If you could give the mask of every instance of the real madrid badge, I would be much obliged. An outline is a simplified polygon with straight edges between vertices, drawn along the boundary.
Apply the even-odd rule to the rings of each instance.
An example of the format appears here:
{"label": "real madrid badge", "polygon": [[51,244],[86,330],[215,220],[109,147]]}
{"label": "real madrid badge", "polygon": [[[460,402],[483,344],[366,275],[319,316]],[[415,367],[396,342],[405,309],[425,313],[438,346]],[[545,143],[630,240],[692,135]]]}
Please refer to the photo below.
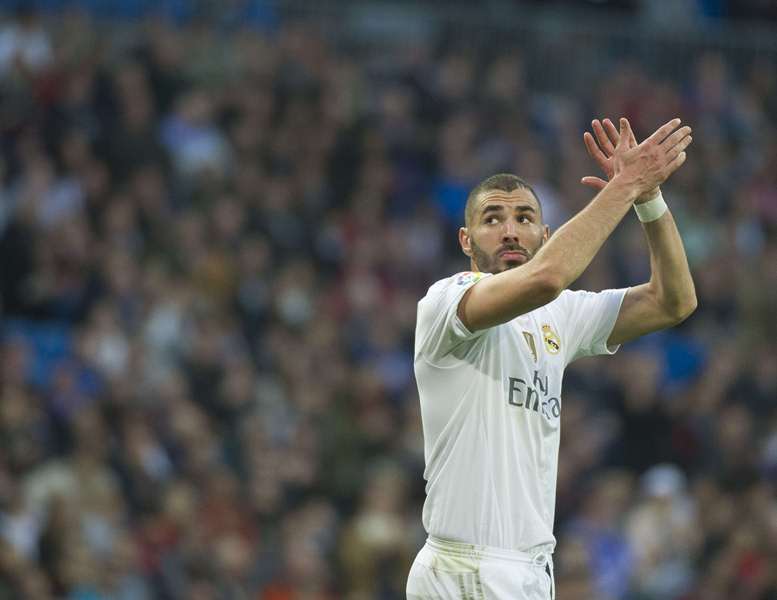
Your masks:
{"label": "real madrid badge", "polygon": [[546,350],[551,354],[557,354],[560,350],[560,339],[558,336],[548,324],[542,324],[542,334]]}

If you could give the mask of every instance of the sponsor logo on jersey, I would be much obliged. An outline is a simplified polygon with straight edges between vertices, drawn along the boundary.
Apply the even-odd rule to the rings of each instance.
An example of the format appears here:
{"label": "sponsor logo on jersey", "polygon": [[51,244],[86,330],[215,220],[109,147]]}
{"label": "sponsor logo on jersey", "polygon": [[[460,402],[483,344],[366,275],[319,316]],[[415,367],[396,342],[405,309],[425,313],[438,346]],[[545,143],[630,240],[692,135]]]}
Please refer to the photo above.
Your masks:
{"label": "sponsor logo on jersey", "polygon": [[507,377],[507,401],[509,405],[540,414],[549,422],[556,422],[560,416],[561,404],[558,397],[550,397],[550,389],[548,376],[540,374],[539,370],[534,370],[532,378]]}
{"label": "sponsor logo on jersey", "polygon": [[560,338],[558,336],[548,324],[542,324],[542,330],[543,338],[546,350],[551,354],[555,355],[559,353],[561,346]]}
{"label": "sponsor logo on jersey", "polygon": [[479,272],[465,272],[460,274],[459,274],[456,280],[456,284],[462,286],[467,284],[471,282],[476,282],[483,277],[483,273]]}

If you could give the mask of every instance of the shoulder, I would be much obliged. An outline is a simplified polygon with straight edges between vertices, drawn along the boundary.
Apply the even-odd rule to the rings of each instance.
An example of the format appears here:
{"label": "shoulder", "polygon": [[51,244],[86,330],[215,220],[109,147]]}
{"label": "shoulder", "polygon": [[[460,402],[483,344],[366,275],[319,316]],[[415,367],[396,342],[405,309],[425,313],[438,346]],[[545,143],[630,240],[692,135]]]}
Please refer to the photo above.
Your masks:
{"label": "shoulder", "polygon": [[562,314],[567,311],[578,301],[582,298],[582,294],[589,293],[577,290],[575,291],[565,289],[552,301],[539,309],[549,311],[555,315]]}
{"label": "shoulder", "polygon": [[592,292],[577,290],[563,290],[553,301],[533,311],[533,317],[545,323],[552,323],[560,329],[566,329],[570,324],[576,320],[575,317],[584,306],[586,299]]}
{"label": "shoulder", "polygon": [[593,325],[612,314],[617,314],[628,288],[621,288],[617,289],[608,289],[597,292],[582,290],[564,290],[556,299],[539,310],[546,310],[555,318],[577,328]]}
{"label": "shoulder", "polygon": [[472,286],[476,282],[491,274],[472,271],[463,271],[439,280],[430,286],[422,301],[431,298],[446,294],[451,291],[464,290]]}
{"label": "shoulder", "polygon": [[596,292],[585,290],[572,290],[566,289],[561,292],[558,297],[546,306],[550,309],[555,310],[568,310],[573,308],[580,304],[591,300],[609,293],[616,290],[606,290],[603,292]]}
{"label": "shoulder", "polygon": [[593,294],[595,294],[595,292],[584,290],[574,290],[564,289],[554,302],[559,300],[562,304],[564,303],[573,302]]}

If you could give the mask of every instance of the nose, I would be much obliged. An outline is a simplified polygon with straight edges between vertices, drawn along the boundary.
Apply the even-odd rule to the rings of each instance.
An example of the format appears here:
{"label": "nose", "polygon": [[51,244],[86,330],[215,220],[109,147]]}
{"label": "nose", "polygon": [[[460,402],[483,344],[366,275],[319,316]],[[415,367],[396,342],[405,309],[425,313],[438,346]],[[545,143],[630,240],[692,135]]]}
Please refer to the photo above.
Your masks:
{"label": "nose", "polygon": [[518,241],[518,227],[516,222],[511,219],[506,220],[502,234],[502,241]]}

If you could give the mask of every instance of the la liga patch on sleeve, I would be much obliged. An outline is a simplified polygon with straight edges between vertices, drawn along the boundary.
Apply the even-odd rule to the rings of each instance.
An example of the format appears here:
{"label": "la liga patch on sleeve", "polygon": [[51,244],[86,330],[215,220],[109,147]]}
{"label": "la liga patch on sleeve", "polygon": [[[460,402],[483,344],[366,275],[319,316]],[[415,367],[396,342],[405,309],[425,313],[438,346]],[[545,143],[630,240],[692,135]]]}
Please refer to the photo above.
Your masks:
{"label": "la liga patch on sleeve", "polygon": [[460,286],[466,285],[472,282],[473,283],[483,278],[484,274],[480,272],[465,272],[458,275],[456,280],[456,284]]}

